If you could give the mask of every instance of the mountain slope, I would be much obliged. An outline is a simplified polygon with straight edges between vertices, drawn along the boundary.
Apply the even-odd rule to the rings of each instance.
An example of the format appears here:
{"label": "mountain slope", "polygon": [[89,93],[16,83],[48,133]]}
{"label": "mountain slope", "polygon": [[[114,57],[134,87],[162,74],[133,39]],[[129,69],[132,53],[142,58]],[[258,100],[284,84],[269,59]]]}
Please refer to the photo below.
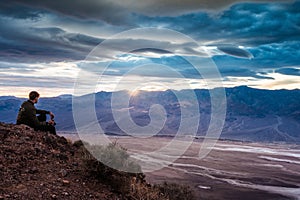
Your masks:
{"label": "mountain slope", "polygon": [[[226,90],[227,104],[226,119],[221,138],[252,141],[275,142],[300,142],[300,103],[300,90],[262,90],[241,86],[242,87],[228,88]],[[180,105],[176,96],[171,90],[156,92],[140,92],[130,98],[130,105],[118,110],[122,114],[129,111],[132,119],[138,126],[144,126],[150,124],[149,109],[153,104],[159,104],[163,106],[167,117],[165,125],[159,133],[166,135],[175,135],[180,124],[181,116],[181,106],[185,107],[191,117],[196,115],[192,105],[195,103],[190,99],[190,95],[191,90],[182,90],[176,92],[182,97]],[[72,96],[66,95],[50,98],[42,98],[36,107],[50,110],[56,114],[57,127],[58,131],[66,131],[75,132],[76,128],[74,124],[72,112]],[[104,131],[111,134],[126,134],[120,128],[112,113],[111,102],[111,98],[112,94],[120,96],[122,98],[131,94],[125,91],[115,92],[100,92],[95,94],[95,108],[98,121]],[[211,111],[210,94],[208,90],[202,90],[198,89],[193,91],[197,97],[200,113],[198,135],[205,135],[210,121]],[[9,122],[14,122],[17,114],[18,108],[24,99],[12,97],[4,97],[0,99],[0,121]],[[82,101],[82,106],[88,106],[84,103],[85,99],[92,97],[91,95],[87,95],[78,98]],[[83,116],[88,113],[83,113]]]}

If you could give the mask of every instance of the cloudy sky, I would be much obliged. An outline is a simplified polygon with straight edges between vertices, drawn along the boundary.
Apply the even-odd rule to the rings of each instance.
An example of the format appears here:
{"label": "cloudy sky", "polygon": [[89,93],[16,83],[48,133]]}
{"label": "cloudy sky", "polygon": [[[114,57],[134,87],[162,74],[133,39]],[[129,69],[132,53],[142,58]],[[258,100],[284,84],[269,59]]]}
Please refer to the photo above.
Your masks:
{"label": "cloudy sky", "polygon": [[45,0],[1,0],[0,8],[0,95],[26,96],[30,90],[38,90],[44,96],[55,96],[74,93],[74,87],[87,88],[86,91],[108,91],[124,89],[135,90],[155,90],[195,88],[211,88],[221,83],[225,87],[244,85],[257,88],[272,89],[291,89],[300,88],[300,1],[218,0],[213,1],[201,0],[188,0],[184,1],[164,0],[143,1],[133,0],[114,1],[110,0],[63,0],[59,1]]}

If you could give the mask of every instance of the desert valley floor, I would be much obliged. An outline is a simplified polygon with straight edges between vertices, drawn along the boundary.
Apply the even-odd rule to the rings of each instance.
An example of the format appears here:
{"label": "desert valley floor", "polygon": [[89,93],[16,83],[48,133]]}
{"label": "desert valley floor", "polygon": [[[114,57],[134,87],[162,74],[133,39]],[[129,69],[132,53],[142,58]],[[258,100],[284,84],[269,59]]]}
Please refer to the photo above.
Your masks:
{"label": "desert valley floor", "polygon": [[[300,145],[286,144],[273,144],[255,143],[232,141],[218,141],[206,157],[199,159],[199,152],[200,148],[203,143],[203,139],[196,139],[189,145],[187,150],[181,156],[175,155],[174,162],[167,161],[152,155],[151,153],[163,148],[168,144],[177,142],[175,148],[181,149],[181,145],[185,146],[185,140],[177,140],[174,142],[174,139],[169,137],[154,137],[144,138],[122,137],[109,137],[110,142],[117,141],[121,146],[125,147],[132,156],[138,158],[141,162],[148,163],[165,165],[161,169],[154,171],[149,170],[146,174],[147,180],[151,183],[160,183],[164,181],[173,182],[188,185],[195,190],[198,199],[207,199],[214,200],[225,199],[236,200],[240,199],[247,200],[265,200],[270,199],[274,200],[295,199],[300,199]],[[64,136],[73,140],[79,139],[77,135],[64,134]],[[88,142],[93,142],[93,136],[89,136]]]}

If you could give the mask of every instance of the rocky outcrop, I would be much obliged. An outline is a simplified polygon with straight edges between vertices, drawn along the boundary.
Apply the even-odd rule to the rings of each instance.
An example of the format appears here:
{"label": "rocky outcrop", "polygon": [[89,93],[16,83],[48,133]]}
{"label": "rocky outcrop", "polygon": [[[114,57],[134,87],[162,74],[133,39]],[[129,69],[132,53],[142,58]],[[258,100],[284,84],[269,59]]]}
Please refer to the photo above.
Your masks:
{"label": "rocky outcrop", "polygon": [[53,135],[49,133],[35,131],[29,127],[22,125],[17,125],[0,123],[0,199],[78,199],[121,199],[118,195],[112,192],[110,186],[102,184],[95,180],[88,179],[81,167],[81,156],[78,152],[78,148],[65,138],[57,135]]}

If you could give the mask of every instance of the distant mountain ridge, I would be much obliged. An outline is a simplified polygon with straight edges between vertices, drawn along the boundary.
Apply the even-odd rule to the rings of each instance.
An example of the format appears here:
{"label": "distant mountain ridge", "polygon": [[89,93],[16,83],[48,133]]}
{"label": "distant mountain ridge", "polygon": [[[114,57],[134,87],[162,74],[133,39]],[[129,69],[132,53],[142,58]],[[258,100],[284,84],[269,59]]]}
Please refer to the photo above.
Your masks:
{"label": "distant mountain ridge", "polygon": [[[227,106],[226,119],[221,138],[248,141],[271,142],[285,142],[300,143],[300,90],[267,90],[255,89],[244,86],[230,88],[226,88]],[[167,115],[167,119],[165,125],[159,133],[159,135],[173,135],[177,132],[180,122],[181,113],[179,104],[175,95],[171,90],[151,92],[142,91],[131,97],[130,102],[129,109],[132,119],[137,125],[144,126],[150,122],[149,111],[150,106],[154,104],[159,104],[163,106]],[[58,131],[64,131],[75,132],[76,130],[73,119],[72,110],[72,95],[63,95],[58,97],[46,98],[41,98],[36,107],[50,110],[56,114],[57,127]],[[113,134],[125,134],[119,127],[112,114],[111,101],[112,92],[99,92],[95,94],[95,105],[98,121],[102,128],[106,133]],[[201,136],[205,136],[210,120],[211,104],[209,91],[204,89],[194,89],[199,104],[200,116],[199,127],[197,135]],[[8,123],[14,123],[20,105],[26,98],[7,97],[0,97],[0,121]],[[190,90],[177,91],[183,98],[187,110],[192,103],[188,95]],[[114,92],[121,96],[130,95],[128,92],[124,91]],[[90,94],[78,98],[84,102],[84,98],[89,98]],[[188,111],[193,115],[193,110]],[[83,112],[83,117],[87,114]]]}

